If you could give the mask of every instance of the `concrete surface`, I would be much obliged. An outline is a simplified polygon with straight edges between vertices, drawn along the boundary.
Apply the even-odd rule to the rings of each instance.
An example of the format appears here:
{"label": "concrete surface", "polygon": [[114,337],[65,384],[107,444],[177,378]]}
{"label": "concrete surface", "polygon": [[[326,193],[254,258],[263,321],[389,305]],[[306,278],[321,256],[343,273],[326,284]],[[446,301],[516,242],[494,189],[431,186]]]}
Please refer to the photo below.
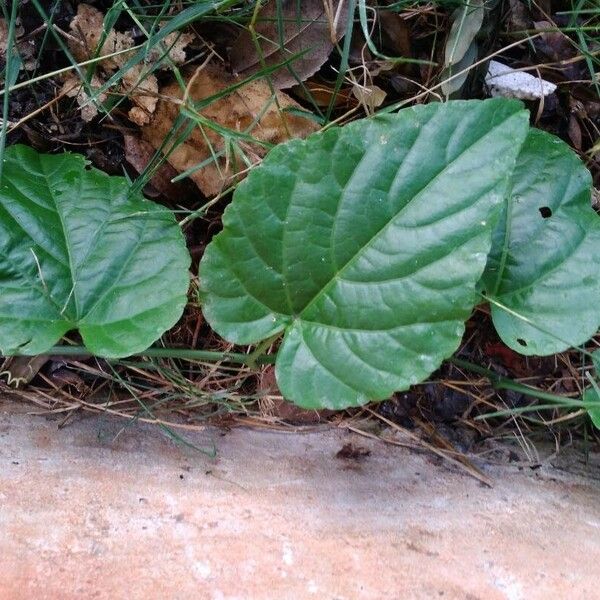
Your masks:
{"label": "concrete surface", "polygon": [[[133,427],[122,431],[123,422],[90,416],[59,430],[56,421],[24,415],[7,406],[0,406],[0,599],[131,599],[436,599],[600,599],[600,502],[598,482],[545,469],[488,468],[486,472],[494,481],[493,490],[425,455],[375,442],[338,430],[307,434],[281,434],[240,429],[187,436],[200,445],[215,440],[219,454],[215,461],[174,444],[155,427]],[[336,458],[336,453],[349,441],[372,453],[358,460]]]}

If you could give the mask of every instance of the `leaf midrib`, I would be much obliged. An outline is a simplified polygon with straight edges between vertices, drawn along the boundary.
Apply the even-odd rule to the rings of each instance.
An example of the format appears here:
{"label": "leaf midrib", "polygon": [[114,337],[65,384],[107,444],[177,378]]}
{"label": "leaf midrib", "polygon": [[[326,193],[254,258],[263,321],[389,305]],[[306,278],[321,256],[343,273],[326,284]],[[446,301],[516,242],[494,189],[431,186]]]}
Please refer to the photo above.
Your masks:
{"label": "leaf midrib", "polygon": [[[302,309],[299,313],[299,318],[314,305],[329,289],[337,281],[340,274],[342,273],[359,259],[362,253],[374,243],[382,233],[386,231],[416,199],[421,197],[433,183],[437,181],[441,176],[470,150],[475,146],[485,140],[508,121],[515,118],[521,111],[510,113],[508,117],[496,125],[483,136],[462,150],[451,162],[447,163],[439,173],[429,181],[379,229],[374,234],[364,245],[360,247],[354,255],[337,271],[333,275],[329,280]],[[418,137],[414,140],[413,145],[414,146],[422,134],[422,128]],[[491,225],[487,228],[491,230]]]}
{"label": "leaf midrib", "polygon": [[112,283],[100,295],[97,299],[87,311],[85,315],[81,317],[78,321],[79,324],[89,324],[87,320],[93,312],[98,306],[119,283],[124,271],[129,265],[131,261],[136,254],[144,238],[149,220],[144,218],[142,230],[128,256],[121,266],[118,273],[114,278]]}
{"label": "leaf midrib", "polygon": [[[70,245],[64,220],[58,206],[50,176],[55,174],[57,170],[54,170],[50,175],[47,171],[46,166],[46,162],[40,155],[39,160],[40,167],[44,177],[46,184],[48,190],[61,226],[63,239],[65,244],[65,248],[69,264],[69,272],[68,277],[71,283],[71,290],[61,311],[61,316],[65,316],[66,308],[70,302],[70,298],[73,297],[75,305],[75,319],[64,319],[70,322],[79,321],[79,305],[76,288],[76,283],[74,277],[74,269],[72,253],[72,249]],[[78,177],[79,191],[78,197],[81,195],[81,189],[83,177]]]}

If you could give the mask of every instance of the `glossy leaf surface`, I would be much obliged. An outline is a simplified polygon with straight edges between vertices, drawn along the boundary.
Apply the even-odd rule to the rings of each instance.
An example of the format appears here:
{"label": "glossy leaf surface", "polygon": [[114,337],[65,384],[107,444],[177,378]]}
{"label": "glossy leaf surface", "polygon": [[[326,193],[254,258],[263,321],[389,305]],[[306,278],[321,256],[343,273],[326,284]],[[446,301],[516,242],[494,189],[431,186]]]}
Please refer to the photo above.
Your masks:
{"label": "glossy leaf surface", "polygon": [[591,206],[591,175],[577,156],[566,143],[547,133],[532,128],[518,158],[510,193],[505,204],[500,222],[494,233],[494,244],[484,278],[485,288],[490,298],[493,320],[498,333],[506,344],[520,353],[542,355],[556,353],[585,342],[595,334],[600,324],[600,219]]}
{"label": "glossy leaf surface", "polygon": [[95,169],[85,169],[85,159],[79,155],[44,155],[24,146],[12,146],[6,150],[2,182],[0,188],[0,349],[3,354],[39,354],[45,352],[70,330],[78,329],[88,349],[97,355],[109,357],[125,356],[145,349],[178,320],[185,304],[189,281],[188,270],[190,260],[181,231],[170,211],[137,195],[128,198],[129,184],[123,177],[110,177]]}
{"label": "glossy leaf surface", "polygon": [[492,228],[505,196],[518,151],[528,129],[528,116],[519,102],[501,100],[428,104],[338,128],[277,146],[238,188],[223,218],[224,229],[207,248],[200,267],[201,291],[206,319],[217,332],[230,341],[242,344],[254,343],[284,331],[275,373],[283,396],[303,406],[341,408],[384,398],[425,378],[456,350],[464,330],[464,324],[478,298],[476,291],[490,249]]}

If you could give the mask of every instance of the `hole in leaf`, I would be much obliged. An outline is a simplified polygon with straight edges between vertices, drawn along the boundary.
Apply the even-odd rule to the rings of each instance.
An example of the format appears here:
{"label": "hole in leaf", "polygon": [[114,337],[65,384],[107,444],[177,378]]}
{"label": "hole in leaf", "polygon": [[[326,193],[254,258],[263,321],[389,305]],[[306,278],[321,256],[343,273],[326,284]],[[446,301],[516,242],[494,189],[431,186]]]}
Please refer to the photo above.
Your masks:
{"label": "hole in leaf", "polygon": [[517,341],[517,343],[524,347],[528,346],[527,345],[527,342],[523,339],[522,338],[518,338]]}
{"label": "hole in leaf", "polygon": [[541,215],[544,219],[546,219],[552,216],[552,211],[549,207],[545,206],[539,208],[539,211]]}

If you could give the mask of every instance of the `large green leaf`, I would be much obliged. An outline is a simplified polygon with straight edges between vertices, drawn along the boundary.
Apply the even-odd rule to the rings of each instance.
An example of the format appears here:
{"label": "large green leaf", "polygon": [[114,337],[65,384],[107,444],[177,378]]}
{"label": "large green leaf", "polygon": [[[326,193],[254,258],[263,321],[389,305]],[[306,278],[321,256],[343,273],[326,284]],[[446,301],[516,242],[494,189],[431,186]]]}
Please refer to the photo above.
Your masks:
{"label": "large green leaf", "polygon": [[507,345],[523,354],[552,354],[583,343],[595,334],[600,323],[600,220],[591,207],[591,174],[568,145],[547,133],[532,128],[521,150],[513,177],[512,191],[507,198],[501,220],[494,234],[494,245],[484,277],[486,290],[491,300],[493,321],[500,336]]}
{"label": "large green leaf", "polygon": [[137,195],[129,196],[129,185],[123,177],[110,177],[95,169],[87,170],[82,155],[42,155],[24,146],[13,146],[6,150],[0,194],[0,349],[3,354],[38,354],[46,351],[70,330],[79,329],[86,346],[96,354],[109,357],[122,356],[145,349],[179,318],[186,301],[189,259],[182,234],[170,211]]}
{"label": "large green leaf", "polygon": [[491,227],[503,200],[518,151],[528,129],[528,116],[518,101],[499,100],[435,103],[355,123],[277,146],[238,188],[223,218],[224,229],[207,248],[201,264],[201,295],[207,320],[220,335],[236,343],[253,343],[283,331],[285,336],[277,357],[276,376],[285,397],[303,406],[340,408],[384,398],[425,378],[456,350],[464,329],[464,323],[477,299],[475,289],[491,245]]}

